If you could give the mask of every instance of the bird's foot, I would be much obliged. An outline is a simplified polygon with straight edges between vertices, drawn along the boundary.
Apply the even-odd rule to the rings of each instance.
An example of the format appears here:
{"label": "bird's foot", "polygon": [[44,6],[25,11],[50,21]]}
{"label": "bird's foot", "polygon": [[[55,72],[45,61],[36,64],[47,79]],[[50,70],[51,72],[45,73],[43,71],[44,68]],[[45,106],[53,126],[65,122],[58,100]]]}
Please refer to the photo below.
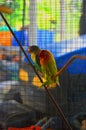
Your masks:
{"label": "bird's foot", "polygon": [[47,85],[48,82],[46,81],[47,82],[43,82],[41,86],[40,87],[40,88]]}

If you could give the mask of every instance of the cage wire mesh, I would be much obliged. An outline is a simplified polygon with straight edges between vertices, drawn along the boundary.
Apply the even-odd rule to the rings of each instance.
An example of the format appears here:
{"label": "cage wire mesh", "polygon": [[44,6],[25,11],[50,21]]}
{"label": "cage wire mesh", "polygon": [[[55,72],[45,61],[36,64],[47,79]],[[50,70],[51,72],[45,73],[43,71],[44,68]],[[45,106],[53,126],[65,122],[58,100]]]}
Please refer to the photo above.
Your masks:
{"label": "cage wire mesh", "polygon": [[[28,47],[31,45],[37,45],[42,49],[46,49],[52,52],[56,61],[58,69],[61,69],[66,63],[73,55],[79,55],[86,56],[86,34],[85,36],[86,29],[85,25],[86,23],[85,19],[86,9],[86,0],[57,0],[28,0],[11,0],[3,1],[5,0],[0,0],[0,6],[5,5],[11,8],[13,11],[10,15],[3,13],[13,31],[33,64],[30,56],[28,53]],[[33,125],[37,126],[37,125],[41,126],[41,130],[47,130],[49,127],[52,130],[62,129],[66,129],[65,125],[59,117],[54,107],[50,101],[48,96],[44,89],[45,88],[40,89],[38,88],[41,84],[39,79],[31,66],[28,62],[20,47],[7,26],[0,15],[0,124],[6,127],[6,128],[11,127],[29,127]],[[86,121],[84,126],[81,122],[86,119],[86,60],[75,59],[69,66],[59,77],[60,79],[61,86],[59,89],[58,87],[49,90],[53,96],[70,123],[73,129],[83,129],[86,125]]]}

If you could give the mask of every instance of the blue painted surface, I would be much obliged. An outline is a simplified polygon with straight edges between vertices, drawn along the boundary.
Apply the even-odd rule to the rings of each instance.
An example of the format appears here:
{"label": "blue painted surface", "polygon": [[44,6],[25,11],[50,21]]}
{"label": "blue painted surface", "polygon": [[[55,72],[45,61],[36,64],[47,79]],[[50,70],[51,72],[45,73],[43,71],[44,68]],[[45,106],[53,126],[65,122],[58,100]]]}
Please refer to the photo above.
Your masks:
{"label": "blue painted surface", "polygon": [[54,43],[54,33],[51,31],[43,30],[39,30],[37,32],[38,38],[37,39],[37,43],[40,45],[44,45],[45,47],[48,43],[49,45]]}
{"label": "blue painted surface", "polygon": [[[29,42],[28,37],[28,36],[26,32],[27,31],[20,30],[22,31],[14,31],[14,33],[21,44],[22,46],[26,46],[24,45],[28,46],[29,45],[28,40]],[[12,35],[12,46],[18,46],[18,44],[14,37]]]}
{"label": "blue painted surface", "polygon": [[[82,37],[77,37],[73,39],[62,41],[55,43],[54,40],[54,33],[52,32],[47,31],[43,30],[38,30],[38,46],[42,49],[46,49],[52,52],[55,58],[58,69],[59,68],[63,67],[66,63],[71,57],[71,56],[75,55],[79,55],[86,56],[86,35],[80,36]],[[80,74],[78,73],[86,74],[86,60],[77,59],[75,60],[71,63],[67,69],[67,71],[71,74]],[[24,31],[20,31],[16,32],[15,30],[14,34],[15,33],[18,39],[22,44],[24,46],[29,46],[28,39],[28,37]],[[14,38],[12,38],[12,45],[14,46],[18,46],[18,45]],[[27,62],[27,61],[26,57],[24,61]],[[23,38],[22,39],[22,34],[25,37]],[[25,39],[27,39],[26,43],[25,44]],[[30,59],[30,55],[28,55],[29,57]]]}
{"label": "blue painted surface", "polygon": [[[41,44],[38,44],[38,46],[42,49],[47,49],[52,52],[55,58],[56,62],[58,68],[62,68],[73,55],[77,55],[86,56],[86,35],[84,35],[80,37],[77,37],[74,39],[63,41],[57,43],[49,44],[45,45],[45,46]],[[86,60],[77,59],[75,60],[69,65],[67,69],[68,73],[73,74],[86,74]]]}
{"label": "blue painted surface", "polygon": [[[54,33],[52,31],[42,30],[38,30],[37,33],[38,38],[37,36],[37,42],[38,44],[46,46],[47,44],[51,45],[49,44],[53,44],[54,40]],[[21,30],[19,31],[14,31],[15,34],[18,39],[23,46],[29,46],[29,41],[28,36],[29,38],[28,34],[29,35],[27,31],[28,30]],[[12,46],[18,46],[18,44],[13,36],[12,37]]]}
{"label": "blue painted surface", "polygon": [[[76,59],[68,66],[67,71],[71,74],[86,74],[86,60]],[[55,57],[56,63],[59,68],[62,68],[73,55],[77,55],[86,56],[86,48],[83,48],[76,50],[63,55],[58,57]]]}

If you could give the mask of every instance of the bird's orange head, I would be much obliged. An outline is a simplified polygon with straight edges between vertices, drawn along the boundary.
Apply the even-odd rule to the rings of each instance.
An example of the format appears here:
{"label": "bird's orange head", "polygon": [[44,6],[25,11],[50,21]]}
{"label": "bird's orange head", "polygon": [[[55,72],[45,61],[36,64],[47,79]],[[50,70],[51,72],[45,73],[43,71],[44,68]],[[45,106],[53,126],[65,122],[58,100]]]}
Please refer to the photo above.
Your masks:
{"label": "bird's orange head", "polygon": [[39,58],[46,58],[48,55],[46,50],[42,50],[39,54]]}
{"label": "bird's orange head", "polygon": [[49,51],[46,50],[42,50],[42,52],[41,50],[39,54],[40,64],[44,65],[51,60],[51,57]]}

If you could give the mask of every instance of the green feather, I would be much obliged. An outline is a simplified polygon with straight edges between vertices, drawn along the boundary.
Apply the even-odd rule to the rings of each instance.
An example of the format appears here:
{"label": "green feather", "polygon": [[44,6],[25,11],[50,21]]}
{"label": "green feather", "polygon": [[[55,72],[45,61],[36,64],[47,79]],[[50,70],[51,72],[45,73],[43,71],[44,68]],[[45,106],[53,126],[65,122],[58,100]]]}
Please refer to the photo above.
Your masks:
{"label": "green feather", "polygon": [[41,87],[45,85],[49,85],[55,83],[57,83],[59,86],[59,77],[53,78],[57,72],[57,69],[56,64],[54,60],[52,60],[48,62],[47,63],[45,67],[42,66],[42,70],[43,76],[45,80],[45,81],[41,86]]}
{"label": "green feather", "polygon": [[34,65],[37,70],[41,72],[42,71],[40,66],[35,62],[34,61]]}

